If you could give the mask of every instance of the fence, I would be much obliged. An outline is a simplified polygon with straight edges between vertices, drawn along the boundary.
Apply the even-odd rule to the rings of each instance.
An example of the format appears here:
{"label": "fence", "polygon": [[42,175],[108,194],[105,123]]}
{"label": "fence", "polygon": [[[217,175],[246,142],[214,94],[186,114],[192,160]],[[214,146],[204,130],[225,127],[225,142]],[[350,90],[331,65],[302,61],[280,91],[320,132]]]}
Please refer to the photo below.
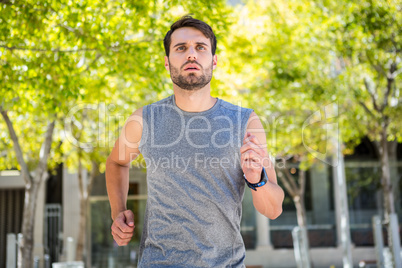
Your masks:
{"label": "fence", "polygon": [[[33,263],[33,268],[84,268],[84,263],[80,261],[74,261],[75,257],[75,244],[73,238],[69,237],[67,240],[67,250],[66,254],[67,258],[67,262],[55,262],[51,263],[51,259],[49,254],[45,254],[42,264],[40,261],[40,259],[38,256],[34,256]],[[20,258],[22,254],[19,251],[19,246],[21,243],[23,238],[22,234],[18,234],[9,233],[7,236],[6,262],[6,268],[13,268],[22,267]]]}

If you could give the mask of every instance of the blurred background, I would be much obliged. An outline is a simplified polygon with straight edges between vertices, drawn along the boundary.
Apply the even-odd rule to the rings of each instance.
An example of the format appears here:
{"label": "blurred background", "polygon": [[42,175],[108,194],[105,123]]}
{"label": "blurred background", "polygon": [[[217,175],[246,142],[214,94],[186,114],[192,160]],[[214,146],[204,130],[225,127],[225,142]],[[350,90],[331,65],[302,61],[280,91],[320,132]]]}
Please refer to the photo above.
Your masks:
{"label": "blurred background", "polygon": [[111,218],[104,177],[106,159],[126,119],[138,108],[173,94],[169,74],[164,67],[163,39],[171,24],[182,16],[189,14],[211,25],[217,37],[218,66],[212,81],[212,95],[241,106],[253,108],[259,116],[267,132],[268,150],[275,161],[279,184],[284,188],[286,195],[282,215],[273,222],[257,213],[252,204],[251,193],[247,189],[244,197],[241,229],[246,248],[246,266],[254,267],[401,267],[402,169],[402,2],[398,0],[328,1],[324,0],[228,1],[220,0],[172,1],[154,0],[136,1],[58,0],[24,1],[0,0],[0,267],[59,267],[55,263],[70,262],[70,267],[136,267],[147,194],[146,170],[141,158],[131,164],[128,207],[134,211],[136,221],[135,237],[127,247],[117,247],[110,234]]}

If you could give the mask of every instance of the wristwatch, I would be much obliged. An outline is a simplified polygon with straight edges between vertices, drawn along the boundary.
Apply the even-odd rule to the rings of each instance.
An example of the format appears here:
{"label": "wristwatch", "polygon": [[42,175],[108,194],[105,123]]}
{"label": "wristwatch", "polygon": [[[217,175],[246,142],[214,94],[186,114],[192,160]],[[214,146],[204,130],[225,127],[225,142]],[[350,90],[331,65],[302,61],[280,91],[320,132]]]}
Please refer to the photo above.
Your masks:
{"label": "wristwatch", "polygon": [[256,187],[257,188],[260,187],[264,185],[265,185],[268,180],[268,177],[265,169],[263,166],[261,174],[261,178],[260,182],[253,184],[248,181],[245,175],[245,173],[243,176],[245,181],[249,188],[254,189],[252,190],[257,191]]}

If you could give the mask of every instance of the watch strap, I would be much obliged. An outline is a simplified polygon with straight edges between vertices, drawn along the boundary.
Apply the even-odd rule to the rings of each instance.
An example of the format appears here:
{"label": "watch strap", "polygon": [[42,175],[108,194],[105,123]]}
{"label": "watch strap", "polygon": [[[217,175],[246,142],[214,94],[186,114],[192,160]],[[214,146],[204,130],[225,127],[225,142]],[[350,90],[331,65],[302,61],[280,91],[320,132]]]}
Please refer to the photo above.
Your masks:
{"label": "watch strap", "polygon": [[260,182],[254,184],[249,182],[244,173],[243,177],[248,187],[254,190],[254,191],[258,190],[256,188],[260,187],[266,184],[268,180],[268,176],[267,176],[265,168],[263,166],[261,174],[261,178]]}

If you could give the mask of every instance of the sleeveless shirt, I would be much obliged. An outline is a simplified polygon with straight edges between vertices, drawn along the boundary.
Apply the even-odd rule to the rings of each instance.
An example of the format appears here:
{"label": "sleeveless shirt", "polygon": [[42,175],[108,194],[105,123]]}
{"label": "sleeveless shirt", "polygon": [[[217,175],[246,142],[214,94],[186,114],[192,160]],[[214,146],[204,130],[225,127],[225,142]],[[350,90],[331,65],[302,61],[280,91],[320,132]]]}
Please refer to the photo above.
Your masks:
{"label": "sleeveless shirt", "polygon": [[174,95],[143,107],[143,131],[139,149],[144,158],[147,168],[147,179],[148,195],[139,254],[138,267],[244,267],[245,249],[243,240],[240,233],[240,224],[245,183],[242,177],[243,173],[240,164],[240,149],[245,134],[247,122],[252,110],[240,107],[218,99],[213,107],[203,112],[186,112],[176,106]]}

